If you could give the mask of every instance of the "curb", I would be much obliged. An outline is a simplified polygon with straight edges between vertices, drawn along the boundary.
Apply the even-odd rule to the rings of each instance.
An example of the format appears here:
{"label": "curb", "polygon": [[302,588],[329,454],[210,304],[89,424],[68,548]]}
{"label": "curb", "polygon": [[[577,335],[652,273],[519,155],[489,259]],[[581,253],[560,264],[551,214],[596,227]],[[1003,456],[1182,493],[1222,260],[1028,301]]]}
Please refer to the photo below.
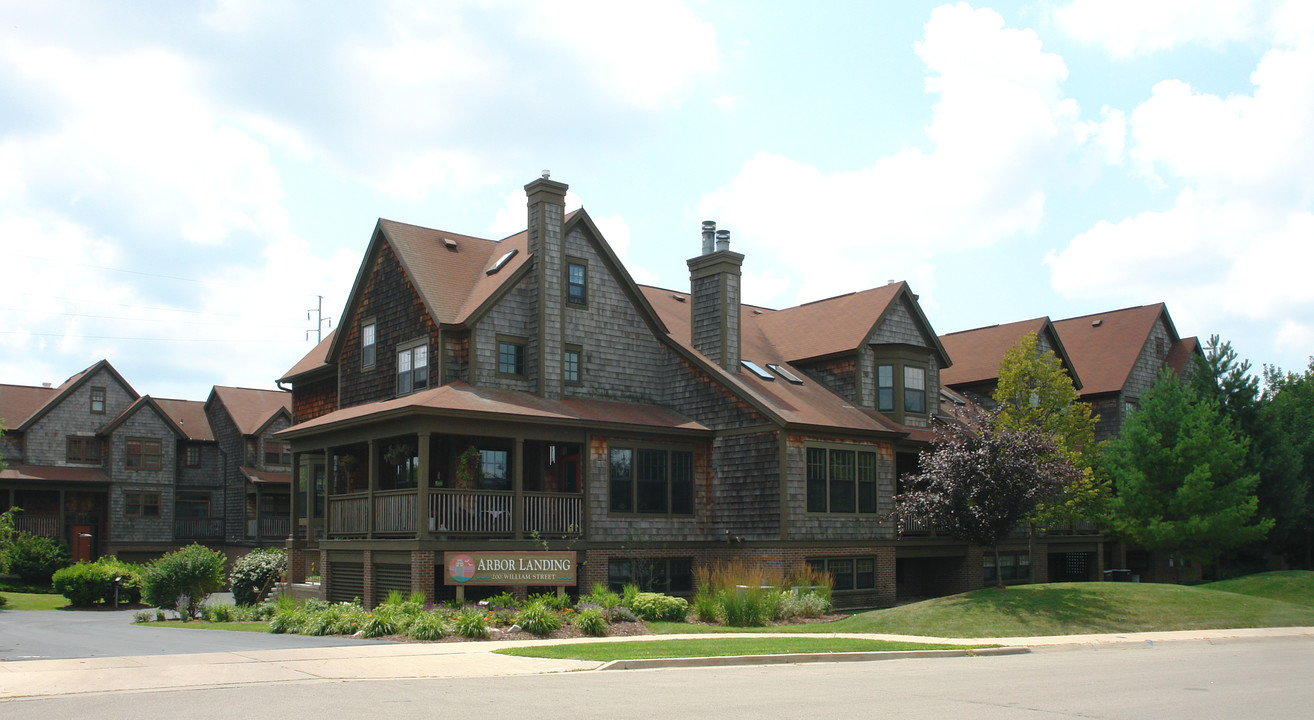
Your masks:
{"label": "curb", "polygon": [[1025,647],[997,647],[971,650],[926,650],[788,654],[636,659],[610,661],[598,667],[596,671],[694,667],[709,667],[834,662],[859,662],[916,658],[960,657],[1017,655],[1030,653],[1032,649]]}

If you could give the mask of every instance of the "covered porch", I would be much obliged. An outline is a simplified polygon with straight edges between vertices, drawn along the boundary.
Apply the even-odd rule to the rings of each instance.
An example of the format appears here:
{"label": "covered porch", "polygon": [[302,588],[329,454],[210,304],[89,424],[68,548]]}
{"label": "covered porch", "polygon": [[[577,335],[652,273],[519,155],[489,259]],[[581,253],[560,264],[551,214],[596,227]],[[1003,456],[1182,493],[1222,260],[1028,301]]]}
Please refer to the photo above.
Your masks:
{"label": "covered porch", "polygon": [[93,560],[99,557],[108,533],[108,480],[99,469],[16,465],[0,471],[0,501],[5,509],[17,506],[24,510],[15,516],[15,530],[57,539],[67,543],[73,560]]}

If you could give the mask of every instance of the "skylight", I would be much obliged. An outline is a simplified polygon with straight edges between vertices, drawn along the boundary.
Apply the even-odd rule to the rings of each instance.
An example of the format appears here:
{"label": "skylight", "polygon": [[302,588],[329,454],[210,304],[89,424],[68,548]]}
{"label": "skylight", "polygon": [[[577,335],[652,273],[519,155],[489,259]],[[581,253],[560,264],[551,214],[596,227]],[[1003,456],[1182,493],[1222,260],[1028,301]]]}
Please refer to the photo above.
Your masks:
{"label": "skylight", "polygon": [[503,255],[486,271],[486,275],[492,275],[499,271],[513,256],[517,254],[518,249],[511,249]]}
{"label": "skylight", "polygon": [[802,385],[804,381],[780,365],[776,364],[768,364],[767,367],[779,375],[790,383],[796,385]]}
{"label": "skylight", "polygon": [[774,381],[774,376],[769,373],[753,362],[746,360],[741,360],[741,364],[758,377],[766,381]]}

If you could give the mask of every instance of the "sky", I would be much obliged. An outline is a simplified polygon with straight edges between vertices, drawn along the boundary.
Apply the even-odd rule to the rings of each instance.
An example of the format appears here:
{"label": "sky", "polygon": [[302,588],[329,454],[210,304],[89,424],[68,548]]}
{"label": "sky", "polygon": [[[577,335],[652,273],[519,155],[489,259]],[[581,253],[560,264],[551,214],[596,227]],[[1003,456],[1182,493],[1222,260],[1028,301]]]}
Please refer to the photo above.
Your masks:
{"label": "sky", "polygon": [[0,384],[55,384],[105,358],[143,395],[204,400],[213,384],[268,388],[315,345],[317,328],[335,327],[378,217],[497,240],[525,228],[525,185],[545,172],[570,186],[569,205],[585,207],[637,281],[677,290],[688,287],[687,259],[700,253],[700,221],[715,220],[744,259],[744,302],[778,308],[906,279],[938,334],[1044,316],[1057,319],[1165,301],[1180,336],[1221,336],[1254,364],[1302,370],[1314,348],[1314,2],[1218,0],[1036,0],[998,3],[677,1],[530,1],[316,3],[267,0],[77,2],[0,1]]}

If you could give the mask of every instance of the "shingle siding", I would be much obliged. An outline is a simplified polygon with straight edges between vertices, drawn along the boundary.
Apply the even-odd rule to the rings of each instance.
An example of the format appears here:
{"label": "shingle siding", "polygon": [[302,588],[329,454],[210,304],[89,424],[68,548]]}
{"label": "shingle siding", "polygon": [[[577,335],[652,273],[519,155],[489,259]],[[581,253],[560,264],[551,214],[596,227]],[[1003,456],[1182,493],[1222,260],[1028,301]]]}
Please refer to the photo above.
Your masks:
{"label": "shingle siding", "polygon": [[[890,441],[856,442],[848,439],[809,435],[790,434],[787,438],[786,453],[787,460],[786,497],[790,509],[789,538],[796,541],[815,541],[894,540],[896,533],[894,523],[884,517],[894,510],[893,499],[895,490],[894,447]],[[877,511],[874,515],[806,513],[806,489],[806,449],[810,446],[836,447],[877,453]]]}
{"label": "shingle siding", "polygon": [[[110,493],[110,541],[117,543],[137,542],[168,543],[173,542],[173,525],[175,490],[176,448],[176,437],[164,420],[150,406],[142,406],[115,430],[110,440],[111,449],[106,463],[114,478]],[[131,439],[154,440],[161,442],[160,469],[127,468],[127,442]],[[125,494],[130,492],[158,494],[160,502],[159,517],[129,517],[124,514]]]}
{"label": "shingle siding", "polygon": [[[135,401],[129,390],[117,381],[113,373],[102,367],[98,369],[73,392],[46,413],[24,434],[24,462],[35,465],[94,467],[86,464],[67,463],[67,436],[93,437],[99,429],[114,420]],[[104,387],[106,391],[106,409],[103,414],[90,412],[90,395],[92,387]]]}

